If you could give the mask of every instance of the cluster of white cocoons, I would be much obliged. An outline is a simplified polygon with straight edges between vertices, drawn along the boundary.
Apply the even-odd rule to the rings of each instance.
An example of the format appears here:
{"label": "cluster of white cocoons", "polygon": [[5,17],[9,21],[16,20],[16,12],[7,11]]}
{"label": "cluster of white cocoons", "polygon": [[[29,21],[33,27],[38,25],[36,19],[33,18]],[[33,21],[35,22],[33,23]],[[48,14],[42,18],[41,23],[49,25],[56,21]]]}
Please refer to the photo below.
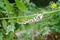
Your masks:
{"label": "cluster of white cocoons", "polygon": [[41,20],[42,20],[43,16],[42,14],[39,14],[32,19],[22,22],[18,22],[18,24],[25,24],[30,23],[37,22]]}

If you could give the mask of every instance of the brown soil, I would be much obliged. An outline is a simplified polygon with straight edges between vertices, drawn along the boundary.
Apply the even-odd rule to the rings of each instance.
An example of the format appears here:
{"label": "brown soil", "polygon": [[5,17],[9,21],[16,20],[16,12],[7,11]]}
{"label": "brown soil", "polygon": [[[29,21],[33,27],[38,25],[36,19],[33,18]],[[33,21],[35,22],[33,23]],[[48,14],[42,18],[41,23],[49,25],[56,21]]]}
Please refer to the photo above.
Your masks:
{"label": "brown soil", "polygon": [[43,40],[60,40],[60,33],[54,32],[56,33],[50,33],[46,35],[45,35],[40,39]]}

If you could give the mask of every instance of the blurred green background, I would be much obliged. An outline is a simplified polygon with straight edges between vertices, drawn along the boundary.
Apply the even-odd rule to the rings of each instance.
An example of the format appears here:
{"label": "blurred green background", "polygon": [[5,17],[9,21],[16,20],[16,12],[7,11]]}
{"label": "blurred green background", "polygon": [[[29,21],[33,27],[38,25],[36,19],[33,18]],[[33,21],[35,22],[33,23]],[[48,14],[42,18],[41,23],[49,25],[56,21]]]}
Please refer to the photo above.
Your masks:
{"label": "blurred green background", "polygon": [[0,40],[60,40],[60,0],[0,0]]}

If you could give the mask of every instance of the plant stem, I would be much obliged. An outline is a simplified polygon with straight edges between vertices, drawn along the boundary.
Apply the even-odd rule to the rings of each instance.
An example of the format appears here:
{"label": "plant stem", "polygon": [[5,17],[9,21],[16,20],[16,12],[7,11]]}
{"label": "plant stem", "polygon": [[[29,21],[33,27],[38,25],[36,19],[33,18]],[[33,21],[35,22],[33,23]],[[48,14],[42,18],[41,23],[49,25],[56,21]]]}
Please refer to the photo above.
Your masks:
{"label": "plant stem", "polygon": [[[34,14],[32,15],[24,16],[14,17],[2,18],[0,18],[1,19],[16,19],[21,18],[24,17],[22,18],[27,17],[32,17],[40,14]],[[55,10],[57,11],[46,12],[42,13],[42,15],[49,14],[57,12],[59,12],[60,10]]]}

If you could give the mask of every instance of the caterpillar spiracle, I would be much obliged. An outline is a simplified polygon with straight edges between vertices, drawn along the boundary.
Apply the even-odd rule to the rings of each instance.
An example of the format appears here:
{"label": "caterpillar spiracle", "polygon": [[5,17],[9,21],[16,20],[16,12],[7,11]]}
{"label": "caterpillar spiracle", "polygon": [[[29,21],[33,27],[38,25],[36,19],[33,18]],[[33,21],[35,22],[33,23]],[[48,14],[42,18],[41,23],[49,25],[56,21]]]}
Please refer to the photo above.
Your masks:
{"label": "caterpillar spiracle", "polygon": [[42,20],[43,16],[42,14],[39,14],[32,19],[26,21],[20,22],[17,23],[19,24],[25,24],[30,23],[37,22],[41,20]]}

